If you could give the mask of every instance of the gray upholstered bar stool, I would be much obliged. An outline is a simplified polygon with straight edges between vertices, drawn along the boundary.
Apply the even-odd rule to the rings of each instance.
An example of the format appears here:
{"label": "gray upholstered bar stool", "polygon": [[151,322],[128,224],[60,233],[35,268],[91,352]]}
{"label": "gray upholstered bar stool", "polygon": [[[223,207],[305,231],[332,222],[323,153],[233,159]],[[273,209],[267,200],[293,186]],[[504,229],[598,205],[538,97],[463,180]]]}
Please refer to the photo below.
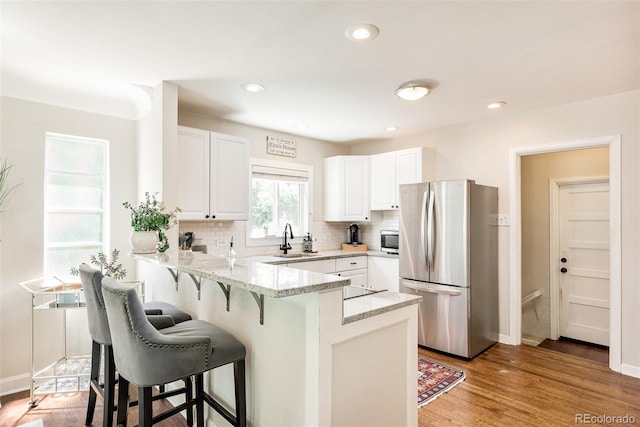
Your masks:
{"label": "gray upholstered bar stool", "polygon": [[[89,330],[92,340],[92,350],[90,386],[85,425],[92,424],[97,395],[102,397],[104,402],[103,419],[103,425],[111,427],[113,423],[113,416],[115,400],[116,371],[107,316],[102,295],[102,284],[103,276],[101,271],[92,268],[85,264],[79,266],[80,276],[86,300]],[[170,304],[163,302],[151,302],[144,305],[145,313],[155,327],[161,329],[192,318],[189,314]],[[192,385],[189,380],[184,388],[180,388],[169,393],[162,393],[158,398],[185,393],[188,400],[192,395]],[[104,350],[104,359],[103,384],[100,383],[100,368],[103,348]],[[118,424],[126,424],[126,411],[119,411]],[[187,424],[192,425],[191,416]]]}
{"label": "gray upholstered bar stool", "polygon": [[[194,399],[178,407],[190,411],[192,407],[196,406],[196,420],[199,427],[204,426],[204,401],[208,404],[234,426],[246,426],[245,349],[244,345],[222,328],[201,320],[190,320],[159,331],[154,328],[144,314],[143,307],[134,290],[119,283],[106,276],[102,282],[103,295],[109,322],[116,365],[122,377],[138,387],[139,415],[139,427],[151,426],[154,421],[151,404],[151,387],[189,377],[195,376],[196,390]],[[235,393],[235,416],[204,391],[203,373],[230,363],[234,363]]]}

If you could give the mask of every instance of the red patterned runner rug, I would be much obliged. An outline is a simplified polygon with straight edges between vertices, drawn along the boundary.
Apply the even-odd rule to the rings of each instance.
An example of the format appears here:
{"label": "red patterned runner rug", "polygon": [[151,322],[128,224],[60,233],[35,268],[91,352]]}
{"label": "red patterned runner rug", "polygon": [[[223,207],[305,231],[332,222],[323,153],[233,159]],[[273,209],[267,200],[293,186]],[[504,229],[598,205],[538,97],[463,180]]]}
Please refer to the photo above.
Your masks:
{"label": "red patterned runner rug", "polygon": [[422,357],[418,357],[418,407],[424,406],[442,394],[447,392],[460,383],[466,378],[464,371],[451,368],[428,360]]}

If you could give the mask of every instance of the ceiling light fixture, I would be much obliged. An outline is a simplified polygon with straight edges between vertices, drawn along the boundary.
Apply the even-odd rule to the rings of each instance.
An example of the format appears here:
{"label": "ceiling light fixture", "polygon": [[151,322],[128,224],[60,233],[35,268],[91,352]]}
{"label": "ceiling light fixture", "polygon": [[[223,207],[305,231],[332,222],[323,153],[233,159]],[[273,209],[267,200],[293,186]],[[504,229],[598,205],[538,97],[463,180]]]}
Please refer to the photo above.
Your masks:
{"label": "ceiling light fixture", "polygon": [[405,100],[414,101],[423,98],[431,92],[432,86],[421,80],[411,81],[402,84],[395,90],[395,94],[401,98]]}
{"label": "ceiling light fixture", "polygon": [[386,128],[387,131],[392,132],[396,131],[400,128],[397,126],[390,126]]}
{"label": "ceiling light fixture", "polygon": [[375,39],[379,33],[379,29],[375,26],[370,24],[364,23],[354,25],[347,28],[345,32],[345,35],[348,39],[356,41],[366,41]]}
{"label": "ceiling light fixture", "polygon": [[493,102],[487,105],[487,108],[492,109],[498,109],[506,105],[507,103],[504,101],[495,101],[497,102]]}
{"label": "ceiling light fixture", "polygon": [[252,92],[252,93],[264,91],[265,87],[259,84],[255,83],[246,83],[241,85],[241,88],[248,92]]}

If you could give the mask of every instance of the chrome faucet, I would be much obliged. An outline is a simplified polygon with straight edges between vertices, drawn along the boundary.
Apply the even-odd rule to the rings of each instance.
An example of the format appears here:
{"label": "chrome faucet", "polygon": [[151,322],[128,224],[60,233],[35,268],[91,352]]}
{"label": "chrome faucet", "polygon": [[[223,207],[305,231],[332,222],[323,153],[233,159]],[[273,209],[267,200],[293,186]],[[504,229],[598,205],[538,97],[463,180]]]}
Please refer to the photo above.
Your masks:
{"label": "chrome faucet", "polygon": [[285,255],[287,254],[288,250],[292,249],[292,248],[289,242],[288,244],[287,237],[287,228],[289,231],[289,237],[290,239],[294,239],[291,226],[288,222],[285,226],[283,234],[283,242],[280,246],[280,250],[283,250]]}

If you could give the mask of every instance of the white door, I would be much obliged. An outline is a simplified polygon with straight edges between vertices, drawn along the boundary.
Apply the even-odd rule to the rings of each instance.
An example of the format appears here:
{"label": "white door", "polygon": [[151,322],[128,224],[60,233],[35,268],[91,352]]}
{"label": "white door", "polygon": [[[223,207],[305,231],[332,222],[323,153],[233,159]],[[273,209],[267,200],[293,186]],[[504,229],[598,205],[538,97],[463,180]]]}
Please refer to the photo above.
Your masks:
{"label": "white door", "polygon": [[556,264],[560,275],[560,335],[565,337],[607,346],[609,345],[609,209],[609,182],[604,182],[560,185],[558,195],[558,260]]}

